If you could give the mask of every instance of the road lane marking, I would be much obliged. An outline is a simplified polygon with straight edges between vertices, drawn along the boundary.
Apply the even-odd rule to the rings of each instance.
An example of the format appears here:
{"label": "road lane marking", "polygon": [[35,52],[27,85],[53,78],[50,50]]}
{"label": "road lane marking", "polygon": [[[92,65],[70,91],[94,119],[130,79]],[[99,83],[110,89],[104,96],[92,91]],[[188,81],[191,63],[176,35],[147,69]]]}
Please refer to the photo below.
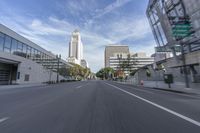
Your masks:
{"label": "road lane marking", "polygon": [[155,93],[145,90],[135,88],[131,88],[131,89],[135,89],[135,90],[147,93],[151,94],[155,94]]}
{"label": "road lane marking", "polygon": [[[181,94],[168,91],[167,91],[160,89],[151,89],[151,91],[148,90],[144,88],[140,89],[134,88],[132,88],[128,86],[126,86],[126,87],[140,91],[141,91],[146,90],[147,93],[156,94],[158,93],[153,93],[156,92],[161,92],[162,95],[163,93],[163,92],[171,94],[176,95],[182,96],[195,99],[199,99],[199,97],[193,96],[186,94]],[[117,82],[114,83],[120,84],[123,85],[121,83]],[[154,91],[154,92],[150,92],[153,91]],[[134,87],[134,86],[133,85],[133,87]],[[144,91],[144,92],[145,92],[145,91]]]}
{"label": "road lane marking", "polygon": [[0,123],[1,123],[9,119],[9,117],[5,117],[0,119]]}
{"label": "road lane marking", "polygon": [[89,83],[84,84],[86,85],[82,85],[75,87],[78,89],[88,85]]}
{"label": "road lane marking", "polygon": [[139,99],[152,105],[169,113],[174,115],[187,121],[191,123],[200,127],[200,122],[199,122],[188,117],[178,113],[165,107],[150,101],[134,94],[124,90],[116,86],[106,83],[104,83],[119,90],[123,92]]}
{"label": "road lane marking", "polygon": [[84,86],[79,86],[75,88],[77,88],[77,89],[82,87]]}
{"label": "road lane marking", "polygon": [[[128,88],[132,89],[143,92],[151,94],[155,94],[155,93],[147,90],[135,88],[134,86],[125,86]],[[125,85],[117,82],[116,82],[114,82],[120,85]]]}

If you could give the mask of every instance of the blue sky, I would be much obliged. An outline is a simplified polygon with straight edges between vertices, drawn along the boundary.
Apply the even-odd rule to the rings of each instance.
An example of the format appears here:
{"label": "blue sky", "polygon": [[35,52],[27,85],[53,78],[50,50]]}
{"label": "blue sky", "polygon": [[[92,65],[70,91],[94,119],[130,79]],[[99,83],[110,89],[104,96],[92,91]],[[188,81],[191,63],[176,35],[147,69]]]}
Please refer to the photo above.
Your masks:
{"label": "blue sky", "polygon": [[150,56],[154,51],[155,42],[152,35],[151,29],[146,18],[145,11],[147,6],[148,0],[1,0],[0,5],[0,22],[20,34],[46,49],[56,54],[62,54],[62,58],[66,60],[68,53],[68,45],[71,33],[76,29],[80,30],[84,47],[84,58],[88,61],[92,71],[96,72],[97,71],[104,66],[104,49],[107,44],[124,44],[129,45],[131,52],[146,52]]}

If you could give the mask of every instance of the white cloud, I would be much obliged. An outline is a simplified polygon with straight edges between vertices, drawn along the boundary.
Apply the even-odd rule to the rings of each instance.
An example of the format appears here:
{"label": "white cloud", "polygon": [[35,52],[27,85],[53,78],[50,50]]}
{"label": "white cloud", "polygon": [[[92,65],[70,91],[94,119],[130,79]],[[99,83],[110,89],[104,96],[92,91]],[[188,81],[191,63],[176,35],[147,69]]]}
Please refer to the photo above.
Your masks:
{"label": "white cloud", "polygon": [[57,5],[58,9],[62,9],[60,11],[60,13],[64,15],[65,14],[67,16],[66,14],[71,15],[78,17],[84,17],[84,16],[80,14],[86,11],[94,11],[95,7],[96,9],[98,5],[98,1],[94,0],[65,0],[67,1],[59,2],[61,1],[56,2],[56,7]]}
{"label": "white cloud", "polygon": [[[84,45],[84,58],[88,61],[90,66],[91,66],[93,71],[96,71],[104,66],[104,46],[110,44],[119,42],[128,38],[137,39],[145,38],[145,37],[149,32],[150,30],[145,18],[136,19],[124,18],[125,19],[115,22],[114,22],[107,26],[106,35],[107,36],[103,36],[99,33],[92,30],[94,29],[81,28],[81,32],[82,38]],[[8,24],[8,26],[13,25],[18,26],[14,29],[25,37],[29,39],[38,44],[46,49],[51,51],[56,54],[60,53],[65,60],[68,52],[68,44],[70,36],[72,31],[78,27],[64,20],[60,20],[54,17],[49,17],[48,21],[43,21],[38,19],[34,19],[27,24],[18,23],[14,23]],[[142,51],[150,48],[153,45],[145,44],[146,48],[141,47],[140,50]],[[51,38],[51,36],[56,36],[61,37],[61,40]],[[138,48],[132,48],[135,50]]]}
{"label": "white cloud", "polygon": [[153,38],[152,40],[144,41],[143,42],[139,44],[135,44],[133,43],[130,47],[130,51],[135,53],[138,52],[144,52],[149,56],[150,56],[155,53],[155,48],[154,50],[155,45],[155,41]]}
{"label": "white cloud", "polygon": [[140,39],[145,38],[147,34],[151,32],[151,30],[147,21],[146,18],[142,17],[137,17],[139,18],[125,18],[118,21],[113,22],[110,26],[107,27],[107,31],[111,31],[112,32],[107,32],[107,36],[112,40],[115,42],[119,42],[128,38],[132,38],[132,40]]}
{"label": "white cloud", "polygon": [[131,0],[116,0],[116,1],[105,7],[104,9],[96,10],[97,14],[96,13],[94,18],[98,18],[101,17],[106,14],[111,12],[116,9],[122,6],[123,6],[129,2],[131,2]]}
{"label": "white cloud", "polygon": [[66,35],[66,30],[64,29],[56,29],[58,28],[52,25],[49,25],[45,23],[45,24],[40,21],[42,20],[34,19],[30,25],[29,24],[29,28],[33,31],[35,31],[36,34],[47,35],[59,35],[63,36]]}
{"label": "white cloud", "polygon": [[[97,18],[106,19],[103,16],[114,11],[128,3],[132,0],[117,0],[104,8],[96,10],[95,12],[91,13],[91,19],[87,19],[87,21],[84,26],[79,26],[71,23],[65,19],[59,19],[55,17],[50,16],[49,18],[43,20],[39,18],[28,18],[20,16],[14,15],[14,14],[3,16],[0,13],[0,22],[24,36],[39,45],[52,52],[56,54],[62,54],[63,59],[66,59],[68,54],[68,44],[70,37],[71,33],[76,29],[80,30],[84,47],[84,57],[88,62],[93,71],[96,71],[104,66],[104,46],[109,44],[118,43],[125,40],[129,39],[134,40],[140,40],[146,38],[151,31],[148,22],[144,16],[137,17],[133,16],[123,16],[121,19],[119,16],[115,16],[117,20],[110,20],[105,23],[96,23],[98,22]],[[141,44],[140,48],[138,44],[129,44],[131,50],[139,52],[144,51],[148,51],[149,56],[154,51],[153,47],[155,42],[151,40]],[[71,4],[67,5],[68,9],[65,9],[66,12],[70,8],[73,13],[81,12],[84,11],[85,6],[89,6],[91,5],[84,1],[80,1],[70,1]],[[93,1],[94,3],[97,1]]]}

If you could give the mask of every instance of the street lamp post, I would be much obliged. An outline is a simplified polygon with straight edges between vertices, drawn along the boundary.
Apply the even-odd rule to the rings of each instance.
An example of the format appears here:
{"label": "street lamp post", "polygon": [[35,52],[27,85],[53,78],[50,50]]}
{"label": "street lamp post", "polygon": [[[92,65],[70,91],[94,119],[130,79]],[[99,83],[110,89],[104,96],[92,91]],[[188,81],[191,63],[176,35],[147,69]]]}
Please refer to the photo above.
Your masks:
{"label": "street lamp post", "polygon": [[57,63],[57,83],[59,83],[59,67],[61,56],[62,55],[56,55]]}

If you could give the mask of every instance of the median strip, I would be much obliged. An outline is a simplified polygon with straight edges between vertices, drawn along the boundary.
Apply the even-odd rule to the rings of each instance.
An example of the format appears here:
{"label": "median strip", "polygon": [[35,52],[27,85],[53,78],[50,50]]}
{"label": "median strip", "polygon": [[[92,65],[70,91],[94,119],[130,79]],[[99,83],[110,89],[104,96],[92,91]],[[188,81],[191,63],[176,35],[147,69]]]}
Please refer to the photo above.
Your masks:
{"label": "median strip", "polygon": [[178,113],[165,107],[150,101],[134,94],[124,90],[116,86],[112,85],[108,83],[104,83],[119,90],[123,92],[139,99],[154,106],[167,112],[174,115],[187,121],[195,125],[200,127],[200,122],[199,122],[188,117]]}

